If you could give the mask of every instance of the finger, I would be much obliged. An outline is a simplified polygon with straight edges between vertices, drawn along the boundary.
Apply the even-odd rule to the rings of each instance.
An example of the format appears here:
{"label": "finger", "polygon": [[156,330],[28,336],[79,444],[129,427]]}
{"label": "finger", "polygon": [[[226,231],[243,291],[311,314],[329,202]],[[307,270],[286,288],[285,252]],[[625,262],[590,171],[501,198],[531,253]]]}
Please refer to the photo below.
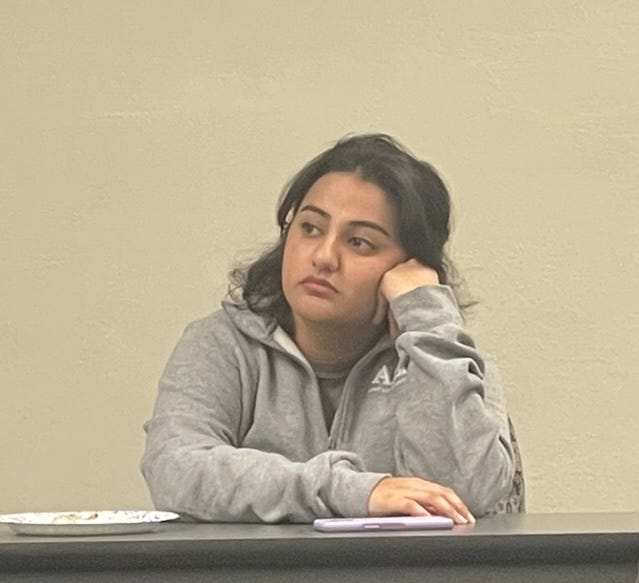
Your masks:
{"label": "finger", "polygon": [[446,501],[439,501],[426,505],[427,509],[434,514],[451,518],[455,524],[465,525],[471,523],[470,519],[458,511]]}
{"label": "finger", "polygon": [[466,524],[475,522],[474,518],[460,498],[451,489],[444,489],[435,494],[432,492],[426,492],[416,497],[425,508],[433,513],[449,517],[454,520],[456,524]]}
{"label": "finger", "polygon": [[414,500],[407,498],[404,502],[403,507],[400,511],[404,514],[412,516],[431,516],[431,512],[423,506]]}
{"label": "finger", "polygon": [[[465,504],[455,491],[450,488],[440,485],[436,485],[439,495],[469,522],[474,523],[475,519]],[[432,489],[432,484],[428,482],[428,490]]]}
{"label": "finger", "polygon": [[410,495],[418,502],[430,511],[434,513],[450,517],[458,523],[463,524],[475,521],[463,502],[459,497],[452,489],[420,479],[412,479],[410,483]]}
{"label": "finger", "polygon": [[452,490],[447,488],[445,493],[445,497],[449,503],[453,506],[454,509],[470,523],[474,523],[476,522],[474,517],[459,496]]}

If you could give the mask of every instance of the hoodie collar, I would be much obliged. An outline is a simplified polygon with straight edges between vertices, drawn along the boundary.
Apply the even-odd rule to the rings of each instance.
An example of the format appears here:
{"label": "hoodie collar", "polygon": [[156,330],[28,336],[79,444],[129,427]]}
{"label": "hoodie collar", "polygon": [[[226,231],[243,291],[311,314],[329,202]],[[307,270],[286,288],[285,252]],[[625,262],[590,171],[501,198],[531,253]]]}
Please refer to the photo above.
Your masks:
{"label": "hoodie collar", "polygon": [[[241,332],[254,339],[272,347],[277,347],[306,360],[293,340],[275,320],[264,315],[253,312],[246,304],[234,302],[233,300],[226,299],[221,302],[224,310]],[[376,353],[391,346],[392,342],[388,334],[383,334],[368,352],[368,354]]]}

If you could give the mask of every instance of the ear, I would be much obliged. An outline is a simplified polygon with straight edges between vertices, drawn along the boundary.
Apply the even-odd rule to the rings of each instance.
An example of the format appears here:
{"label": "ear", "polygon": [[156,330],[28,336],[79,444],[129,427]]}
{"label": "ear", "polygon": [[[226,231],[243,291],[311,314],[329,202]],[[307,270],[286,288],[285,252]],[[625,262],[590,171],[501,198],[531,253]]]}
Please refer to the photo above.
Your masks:
{"label": "ear", "polygon": [[284,239],[287,234],[294,217],[294,210],[291,208],[287,213],[282,224],[280,228],[280,238]]}

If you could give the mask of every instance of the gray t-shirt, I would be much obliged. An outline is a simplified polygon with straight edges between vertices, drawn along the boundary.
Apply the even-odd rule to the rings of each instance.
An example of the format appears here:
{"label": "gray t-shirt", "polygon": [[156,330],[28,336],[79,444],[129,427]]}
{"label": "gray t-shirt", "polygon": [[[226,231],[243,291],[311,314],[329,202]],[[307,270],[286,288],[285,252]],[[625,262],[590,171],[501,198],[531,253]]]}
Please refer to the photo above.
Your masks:
{"label": "gray t-shirt", "polygon": [[327,428],[329,431],[342,394],[343,388],[347,377],[351,369],[357,360],[357,358],[346,362],[327,363],[310,362],[318,381],[322,406]]}

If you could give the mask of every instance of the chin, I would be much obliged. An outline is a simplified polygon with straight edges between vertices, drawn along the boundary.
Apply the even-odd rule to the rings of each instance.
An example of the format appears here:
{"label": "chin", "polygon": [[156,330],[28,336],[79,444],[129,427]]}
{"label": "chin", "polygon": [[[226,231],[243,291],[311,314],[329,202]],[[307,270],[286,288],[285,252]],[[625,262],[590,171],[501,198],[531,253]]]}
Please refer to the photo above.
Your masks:
{"label": "chin", "polygon": [[367,326],[375,327],[372,325],[373,311],[369,314],[354,314],[352,309],[335,304],[316,297],[308,296],[289,303],[293,317],[302,319],[310,323],[321,324],[332,324],[339,327],[350,326],[358,327]]}
{"label": "chin", "polygon": [[299,310],[294,310],[293,313],[295,317],[302,319],[308,322],[319,323],[327,323],[325,324],[343,322],[343,316],[329,313],[325,310],[320,310],[303,309]]}
{"label": "chin", "polygon": [[372,317],[367,319],[361,318],[353,318],[352,314],[346,313],[329,313],[325,310],[304,310],[296,313],[296,316],[310,323],[328,325],[332,325],[339,328],[349,327],[354,330],[369,326],[373,329],[372,321]]}

